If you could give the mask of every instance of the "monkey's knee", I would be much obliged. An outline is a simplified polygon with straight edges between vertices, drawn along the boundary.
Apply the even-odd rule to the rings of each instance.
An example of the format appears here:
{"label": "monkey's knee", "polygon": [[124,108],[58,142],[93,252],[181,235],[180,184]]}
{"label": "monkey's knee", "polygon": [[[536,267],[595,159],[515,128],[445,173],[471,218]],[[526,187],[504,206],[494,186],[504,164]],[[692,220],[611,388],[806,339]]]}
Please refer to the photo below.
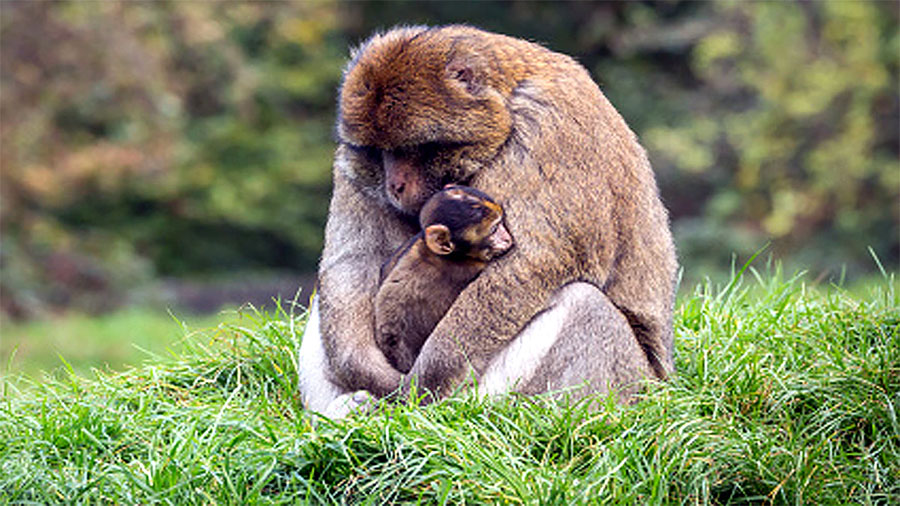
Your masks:
{"label": "monkey's knee", "polygon": [[626,318],[602,291],[589,283],[577,282],[565,286],[554,295],[549,312],[558,312],[560,320],[558,335],[532,375],[520,382],[516,390],[526,393],[567,392],[573,399],[592,394],[606,394],[611,391],[617,391],[621,400],[627,402],[639,389],[638,385],[643,378],[651,375],[649,364]]}
{"label": "monkey's knee", "polygon": [[628,327],[627,319],[601,290],[592,284],[585,282],[573,282],[560,289],[553,297],[551,301],[551,305],[566,307],[571,315],[601,316],[605,325]]}

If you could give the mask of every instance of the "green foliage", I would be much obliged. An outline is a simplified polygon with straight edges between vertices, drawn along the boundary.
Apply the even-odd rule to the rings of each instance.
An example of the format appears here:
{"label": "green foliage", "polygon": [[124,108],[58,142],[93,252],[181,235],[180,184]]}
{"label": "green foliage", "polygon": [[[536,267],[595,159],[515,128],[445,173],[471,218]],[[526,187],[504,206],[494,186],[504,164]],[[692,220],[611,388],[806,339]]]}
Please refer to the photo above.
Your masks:
{"label": "green foliage", "polygon": [[690,104],[693,112],[667,124],[654,125],[645,132],[648,147],[697,185],[714,187],[703,211],[707,224],[735,224],[772,240],[776,251],[805,254],[804,263],[820,270],[855,257],[852,268],[866,261],[864,247],[871,244],[882,257],[896,260],[899,217],[894,202],[900,182],[900,170],[897,122],[898,40],[896,7],[888,3],[832,1],[806,5],[798,2],[720,3],[712,12],[718,22],[692,48],[691,68],[700,90]]}
{"label": "green foliage", "polygon": [[727,269],[733,252],[743,259],[767,242],[777,257],[791,257],[819,273],[836,273],[844,264],[851,275],[870,268],[866,246],[892,266],[899,261],[897,190],[900,185],[900,100],[898,96],[898,7],[892,2],[688,2],[507,2],[341,2],[328,0],[313,2],[212,3],[204,2],[7,2],[0,20],[0,114],[0,233],[0,305],[6,314],[29,316],[64,306],[97,313],[127,301],[130,288],[156,276],[219,275],[240,270],[313,270],[320,251],[329,193],[335,92],[350,47],[376,30],[399,24],[467,23],[545,44],[582,61],[648,148],[690,280]]}
{"label": "green foliage", "polygon": [[401,502],[456,503],[650,504],[699,503],[890,504],[900,499],[900,429],[896,416],[900,395],[900,299],[892,276],[866,287],[868,297],[857,300],[838,287],[814,289],[797,278],[751,272],[753,283],[735,277],[724,289],[702,284],[680,302],[676,315],[677,375],[666,385],[651,385],[642,402],[625,408],[609,402],[598,413],[559,401],[513,395],[489,401],[466,396],[426,407],[388,406],[374,414],[331,423],[303,410],[297,397],[296,351],[305,316],[281,309],[271,314],[246,311],[240,321],[218,327],[186,353],[119,374],[47,382],[13,393],[6,382],[0,408],[0,498],[3,502],[78,503],[394,503]]}
{"label": "green foliage", "polygon": [[[2,142],[2,281],[5,311],[28,315],[45,306],[69,305],[88,311],[113,307],[134,284],[151,276],[266,268],[309,268],[318,257],[329,194],[333,97],[346,51],[332,3],[205,4],[201,3],[142,4],[17,2],[4,6],[2,30],[3,129]],[[68,284],[50,267],[56,257],[75,266],[76,275],[95,274],[99,303],[80,296],[91,291],[82,281]],[[44,293],[55,284],[64,287],[62,296]]]}

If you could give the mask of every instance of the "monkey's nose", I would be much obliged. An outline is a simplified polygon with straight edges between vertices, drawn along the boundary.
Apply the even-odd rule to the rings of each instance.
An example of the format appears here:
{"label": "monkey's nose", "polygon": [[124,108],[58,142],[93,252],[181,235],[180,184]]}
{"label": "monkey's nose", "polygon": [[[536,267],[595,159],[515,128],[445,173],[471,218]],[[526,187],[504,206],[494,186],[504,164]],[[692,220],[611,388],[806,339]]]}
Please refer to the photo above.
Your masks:
{"label": "monkey's nose", "polygon": [[393,195],[398,198],[402,195],[405,190],[405,183],[401,181],[402,182],[397,182],[390,185],[390,189]]}

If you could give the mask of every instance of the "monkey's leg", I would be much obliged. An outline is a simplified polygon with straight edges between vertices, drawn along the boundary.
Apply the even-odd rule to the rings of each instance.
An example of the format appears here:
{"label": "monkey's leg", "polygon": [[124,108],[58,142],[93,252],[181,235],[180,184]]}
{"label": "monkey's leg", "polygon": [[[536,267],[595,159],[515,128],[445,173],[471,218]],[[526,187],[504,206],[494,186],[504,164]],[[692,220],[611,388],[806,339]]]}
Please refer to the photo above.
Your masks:
{"label": "monkey's leg", "polygon": [[318,303],[318,296],[315,296],[310,307],[310,313],[304,333],[298,355],[300,394],[306,408],[310,410],[325,413],[330,404],[341,395],[347,392],[329,379],[328,374],[328,366],[322,341]]}
{"label": "monkey's leg", "polygon": [[573,399],[594,393],[606,394],[614,388],[624,401],[638,391],[640,379],[653,376],[650,366],[625,317],[610,301],[605,294],[591,284],[578,282],[565,286],[553,296],[549,308],[531,321],[528,325],[490,365],[478,382],[479,392],[486,395],[514,391],[531,394],[554,392],[570,395]]}

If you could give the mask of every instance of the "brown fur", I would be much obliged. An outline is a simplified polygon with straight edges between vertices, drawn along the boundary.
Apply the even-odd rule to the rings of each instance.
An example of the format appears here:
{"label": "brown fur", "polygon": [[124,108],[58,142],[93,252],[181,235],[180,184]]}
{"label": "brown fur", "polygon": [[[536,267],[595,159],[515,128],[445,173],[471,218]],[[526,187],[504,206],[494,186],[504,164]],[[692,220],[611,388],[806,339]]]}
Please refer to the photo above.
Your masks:
{"label": "brown fur", "polygon": [[[464,187],[454,186],[438,193],[427,202],[420,214],[420,222],[423,228],[410,242],[398,249],[382,269],[382,282],[375,300],[375,342],[393,367],[405,373],[410,370],[425,340],[462,290],[486,267],[488,261],[506,252],[513,244],[502,221],[502,209],[496,204]],[[447,233],[446,243],[433,247],[427,243],[426,234],[435,228]],[[471,206],[477,208],[478,212],[457,217],[442,215],[445,211]]]}
{"label": "brown fur", "polygon": [[[645,375],[664,379],[672,370],[672,317],[676,258],[667,219],[647,157],[634,135],[584,69],[570,58],[525,41],[461,26],[400,28],[372,37],[357,50],[346,71],[341,93],[333,195],[320,271],[321,328],[331,381],[347,390],[367,389],[379,397],[413,381],[439,399],[473,373],[476,378],[527,324],[550,303],[552,295],[571,282],[582,281],[598,288],[611,304],[595,306],[601,311],[619,310],[610,321],[626,319],[633,333],[621,332],[595,348],[640,368]],[[377,290],[379,265],[415,231],[411,219],[426,200],[446,182],[464,182],[491,195],[504,206],[516,249],[491,264],[461,292],[425,343],[409,374],[405,377],[388,363],[375,344],[373,301]],[[576,339],[604,340],[607,336],[590,334],[586,326]],[[616,384],[626,379],[613,377],[604,380]]]}

